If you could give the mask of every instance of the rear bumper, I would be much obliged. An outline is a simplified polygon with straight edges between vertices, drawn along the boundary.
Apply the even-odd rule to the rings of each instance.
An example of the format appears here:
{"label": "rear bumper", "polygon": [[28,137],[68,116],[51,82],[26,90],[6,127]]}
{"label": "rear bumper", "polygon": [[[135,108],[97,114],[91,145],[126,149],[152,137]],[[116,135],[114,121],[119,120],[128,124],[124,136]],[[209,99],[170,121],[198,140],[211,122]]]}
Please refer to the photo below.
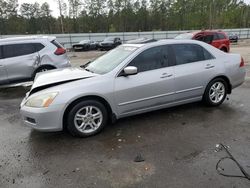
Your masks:
{"label": "rear bumper", "polygon": [[244,68],[240,68],[240,69],[237,75],[235,75],[233,80],[235,81],[232,83],[232,89],[233,89],[240,86],[241,85],[245,82],[246,74],[246,69]]}
{"label": "rear bumper", "polygon": [[62,119],[62,112],[64,108],[63,107],[65,106],[61,105],[54,105],[56,106],[51,106],[47,108],[35,108],[23,106],[21,107],[20,112],[22,117],[22,121],[24,125],[31,127],[36,130],[44,132],[50,132],[59,131],[63,130]]}
{"label": "rear bumper", "polygon": [[56,67],[59,68],[66,68],[71,67],[71,64],[69,60],[59,63],[58,64]]}

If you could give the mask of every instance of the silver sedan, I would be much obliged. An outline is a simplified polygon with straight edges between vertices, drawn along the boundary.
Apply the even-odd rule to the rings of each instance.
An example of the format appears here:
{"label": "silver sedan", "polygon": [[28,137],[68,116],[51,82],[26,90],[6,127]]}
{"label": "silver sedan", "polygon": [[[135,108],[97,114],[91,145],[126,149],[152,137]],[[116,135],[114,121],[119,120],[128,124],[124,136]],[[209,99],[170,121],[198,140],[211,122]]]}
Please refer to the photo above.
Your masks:
{"label": "silver sedan", "polygon": [[143,44],[125,44],[113,50],[81,68],[69,68],[61,70],[55,70],[40,74],[37,76],[31,89],[21,104],[21,113],[24,124],[30,126],[39,131],[59,131],[66,129],[74,136],[84,137],[93,135],[98,133],[111,121],[128,116],[183,104],[201,101],[210,106],[218,106],[222,104],[228,94],[231,94],[232,90],[244,82],[246,73],[244,66],[244,62],[241,56],[237,54],[227,54],[205,43],[197,41],[164,40],[153,43]]}

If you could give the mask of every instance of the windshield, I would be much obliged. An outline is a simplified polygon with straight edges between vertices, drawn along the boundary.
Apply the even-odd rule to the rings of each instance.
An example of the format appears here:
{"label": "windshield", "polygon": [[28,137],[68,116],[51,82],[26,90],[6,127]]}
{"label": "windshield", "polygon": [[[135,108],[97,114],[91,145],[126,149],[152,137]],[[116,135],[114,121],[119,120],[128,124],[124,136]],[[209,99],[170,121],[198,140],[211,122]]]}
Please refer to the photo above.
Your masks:
{"label": "windshield", "polygon": [[114,39],[113,37],[107,37],[109,38],[105,38],[104,41],[112,41],[113,43]]}
{"label": "windshield", "polygon": [[91,41],[87,40],[83,40],[83,41],[78,42],[81,44],[89,43]]}
{"label": "windshield", "polygon": [[94,61],[88,64],[85,68],[88,71],[98,74],[103,74],[107,73],[111,71],[115,68],[121,63],[138,48],[134,47],[128,46],[120,46],[109,52],[100,57]]}
{"label": "windshield", "polygon": [[175,37],[175,39],[192,39],[193,38],[193,34],[191,33],[183,33],[185,34],[181,34]]}

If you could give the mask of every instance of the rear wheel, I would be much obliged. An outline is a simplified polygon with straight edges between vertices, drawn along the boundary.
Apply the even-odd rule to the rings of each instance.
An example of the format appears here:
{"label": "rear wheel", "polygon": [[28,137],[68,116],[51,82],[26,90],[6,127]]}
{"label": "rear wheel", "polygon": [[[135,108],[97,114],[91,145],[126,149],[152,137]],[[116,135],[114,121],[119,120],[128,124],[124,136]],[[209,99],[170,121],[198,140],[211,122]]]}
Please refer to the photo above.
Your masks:
{"label": "rear wheel", "polygon": [[224,101],[227,95],[228,88],[228,84],[227,83],[224,79],[220,78],[218,78],[213,80],[208,84],[208,85],[205,91],[203,98],[203,100],[207,105],[212,106],[217,106],[221,105]]}
{"label": "rear wheel", "polygon": [[94,135],[98,133],[104,128],[107,123],[108,115],[107,116],[107,111],[104,105],[101,103],[97,101],[93,100],[87,100],[79,103],[72,107],[67,117],[67,128],[72,135],[75,136],[82,137],[86,137]]}

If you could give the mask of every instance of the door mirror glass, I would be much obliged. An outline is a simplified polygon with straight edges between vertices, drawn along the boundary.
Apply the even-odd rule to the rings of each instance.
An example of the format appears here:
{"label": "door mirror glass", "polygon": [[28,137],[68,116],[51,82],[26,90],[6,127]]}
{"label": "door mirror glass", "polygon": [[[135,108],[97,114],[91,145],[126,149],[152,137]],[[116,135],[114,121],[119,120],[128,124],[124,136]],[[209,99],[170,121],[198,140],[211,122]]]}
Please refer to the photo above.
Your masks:
{"label": "door mirror glass", "polygon": [[124,76],[134,75],[138,73],[138,71],[137,67],[133,66],[129,66],[125,68],[124,71]]}

